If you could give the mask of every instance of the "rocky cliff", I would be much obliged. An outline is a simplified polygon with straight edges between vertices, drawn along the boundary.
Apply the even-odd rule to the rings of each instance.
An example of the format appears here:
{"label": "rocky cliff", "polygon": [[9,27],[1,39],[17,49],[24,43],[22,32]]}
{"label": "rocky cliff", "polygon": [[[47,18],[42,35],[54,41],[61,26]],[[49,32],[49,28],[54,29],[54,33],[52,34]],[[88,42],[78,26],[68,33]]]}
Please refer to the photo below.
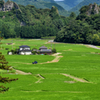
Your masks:
{"label": "rocky cliff", "polygon": [[100,7],[95,3],[93,4],[91,4],[87,6],[83,6],[80,10],[80,13],[83,13],[89,16],[94,14],[98,14],[100,11]]}
{"label": "rocky cliff", "polygon": [[9,11],[13,9],[11,8],[19,9],[19,7],[16,3],[9,0],[6,2],[3,0],[1,1],[0,2],[0,11]]}
{"label": "rocky cliff", "polygon": [[88,11],[85,13],[89,16],[92,14],[98,14],[100,10],[99,6],[96,4],[90,4],[89,7]]}

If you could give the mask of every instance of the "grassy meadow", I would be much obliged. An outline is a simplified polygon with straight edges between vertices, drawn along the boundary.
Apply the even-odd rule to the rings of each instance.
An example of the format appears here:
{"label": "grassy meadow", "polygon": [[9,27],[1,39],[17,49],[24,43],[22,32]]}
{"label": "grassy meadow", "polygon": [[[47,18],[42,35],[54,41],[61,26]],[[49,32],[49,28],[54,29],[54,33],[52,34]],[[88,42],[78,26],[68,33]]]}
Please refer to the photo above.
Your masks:
{"label": "grassy meadow", "polygon": [[[23,75],[11,73],[7,73],[7,71],[0,70],[0,74],[5,77],[16,78],[20,79],[19,80],[9,83],[4,84],[0,83],[0,85],[5,85],[3,86],[9,87],[9,91],[0,94],[0,100],[100,100],[100,73],[100,50],[95,49],[84,46],[86,45],[78,44],[74,44],[56,43],[55,44],[48,43],[48,40],[37,40],[27,39],[29,40],[23,39],[8,39],[6,40],[2,40],[1,51],[11,66],[15,69],[23,71],[27,73],[33,73],[30,75]],[[63,53],[59,55],[64,57],[60,58],[59,62],[50,63],[40,64],[48,61],[52,61],[55,57],[50,55],[7,55],[7,50],[5,50],[5,48],[9,48],[9,50],[18,48],[18,47],[22,45],[27,45],[31,47],[31,49],[35,47],[35,48],[39,49],[40,46],[44,45],[49,48],[54,47],[54,45],[58,53]],[[65,76],[61,73],[68,74],[69,74],[75,77],[83,79],[89,82],[86,83],[77,81],[75,79],[68,77]],[[34,65],[31,63],[36,60],[37,62],[38,60],[38,64]],[[13,45],[7,45],[7,43],[12,43],[13,41]],[[38,74],[39,74],[44,78],[39,77]]]}

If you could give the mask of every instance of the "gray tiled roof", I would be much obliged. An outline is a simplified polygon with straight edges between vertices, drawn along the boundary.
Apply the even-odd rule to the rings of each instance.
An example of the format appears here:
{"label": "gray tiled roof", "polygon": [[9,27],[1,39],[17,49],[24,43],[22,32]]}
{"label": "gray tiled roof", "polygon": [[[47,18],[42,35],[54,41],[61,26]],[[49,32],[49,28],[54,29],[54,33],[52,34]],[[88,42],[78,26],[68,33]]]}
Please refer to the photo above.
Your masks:
{"label": "gray tiled roof", "polygon": [[46,52],[44,53],[52,52],[52,50],[48,49],[41,49],[40,52]]}
{"label": "gray tiled roof", "polygon": [[24,47],[29,48],[30,48],[30,47],[26,45],[18,46],[21,48],[26,48]]}
{"label": "gray tiled roof", "polygon": [[31,50],[19,50],[19,52],[31,52]]}
{"label": "gray tiled roof", "polygon": [[43,46],[38,49],[47,49],[47,47]]}

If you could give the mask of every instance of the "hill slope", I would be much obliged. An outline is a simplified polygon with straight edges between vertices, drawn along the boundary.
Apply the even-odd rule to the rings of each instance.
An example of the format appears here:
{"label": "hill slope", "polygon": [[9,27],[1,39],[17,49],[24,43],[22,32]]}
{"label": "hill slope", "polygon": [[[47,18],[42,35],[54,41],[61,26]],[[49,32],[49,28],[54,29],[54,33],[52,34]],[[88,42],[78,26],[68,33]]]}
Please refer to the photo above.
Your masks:
{"label": "hill slope", "polygon": [[64,8],[64,9],[68,11],[69,10],[77,5],[84,0],[65,0],[63,1],[57,1],[55,2]]}
{"label": "hill slope", "polygon": [[[53,0],[47,0],[49,1],[45,0],[11,0],[17,3],[18,4],[25,5],[23,6],[29,5],[33,5],[37,8],[42,8],[43,9],[47,8],[51,9],[52,6],[56,6],[58,9],[60,15],[62,15],[66,16],[67,12],[64,8],[59,5]],[[8,0],[4,0],[6,1]]]}
{"label": "hill slope", "polygon": [[[40,38],[46,36],[53,36],[60,30],[63,25],[63,22],[61,17],[58,13],[58,9],[54,6],[50,9],[46,8],[48,9],[37,9],[35,6],[31,5],[24,6],[22,5],[18,5],[18,9],[17,10],[16,6],[14,6],[10,9],[7,8],[11,5],[10,4],[12,4],[13,6],[14,2],[10,1],[10,3],[9,2],[9,1],[5,3],[4,2],[0,2],[0,29],[2,37],[7,38],[13,38],[17,37],[26,38]],[[8,6],[4,9],[6,10],[2,9],[6,3],[6,6]]]}
{"label": "hill slope", "polygon": [[80,3],[75,7],[70,10],[71,13],[72,11],[78,14],[79,14],[79,10],[82,6],[87,5],[91,4],[90,3],[94,4],[92,3],[100,4],[100,0],[85,0]]}

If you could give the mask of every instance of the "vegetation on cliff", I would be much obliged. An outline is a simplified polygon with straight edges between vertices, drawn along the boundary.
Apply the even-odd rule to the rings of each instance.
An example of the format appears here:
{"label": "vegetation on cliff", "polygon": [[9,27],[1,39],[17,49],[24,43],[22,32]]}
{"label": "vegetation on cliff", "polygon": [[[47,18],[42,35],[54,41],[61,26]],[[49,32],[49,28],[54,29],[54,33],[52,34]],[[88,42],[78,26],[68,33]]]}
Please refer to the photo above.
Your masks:
{"label": "vegetation on cliff", "polygon": [[[91,44],[100,45],[100,19],[99,6],[96,4],[91,4],[87,6],[83,6],[80,10],[80,14],[75,18],[76,17],[71,17],[70,15],[69,19],[67,18],[68,20],[66,26],[63,27],[58,33],[56,37],[55,41],[61,42],[72,43],[84,43]],[[95,9],[95,7],[97,8],[99,9]],[[71,15],[75,15],[73,14],[71,13]]]}
{"label": "vegetation on cliff", "polygon": [[0,31],[2,32],[1,35],[2,36],[6,38],[13,38],[17,37],[26,38],[40,38],[44,36],[52,36],[56,35],[56,33],[60,30],[63,25],[63,21],[61,17],[58,12],[58,9],[54,6],[50,9],[38,9],[34,6],[30,5],[25,6],[19,5],[19,8],[21,9],[17,9],[13,7],[14,8],[10,11],[6,12],[1,11],[0,14]]}

